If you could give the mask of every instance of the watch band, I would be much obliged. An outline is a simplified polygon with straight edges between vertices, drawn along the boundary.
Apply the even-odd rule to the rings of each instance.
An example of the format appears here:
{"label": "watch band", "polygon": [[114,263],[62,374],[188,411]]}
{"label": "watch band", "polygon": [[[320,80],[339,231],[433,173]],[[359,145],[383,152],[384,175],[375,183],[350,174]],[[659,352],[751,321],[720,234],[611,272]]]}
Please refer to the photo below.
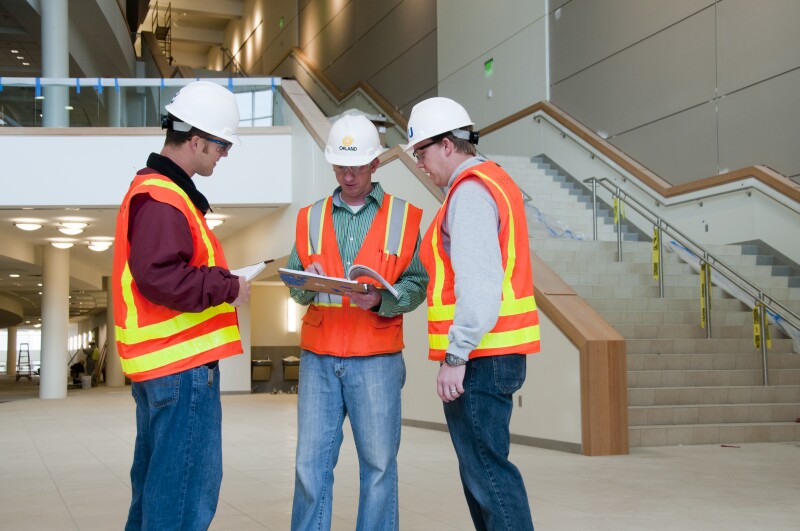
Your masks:
{"label": "watch band", "polygon": [[466,360],[455,355],[450,353],[446,353],[445,359],[445,363],[449,366],[461,366],[466,365],[468,360]]}

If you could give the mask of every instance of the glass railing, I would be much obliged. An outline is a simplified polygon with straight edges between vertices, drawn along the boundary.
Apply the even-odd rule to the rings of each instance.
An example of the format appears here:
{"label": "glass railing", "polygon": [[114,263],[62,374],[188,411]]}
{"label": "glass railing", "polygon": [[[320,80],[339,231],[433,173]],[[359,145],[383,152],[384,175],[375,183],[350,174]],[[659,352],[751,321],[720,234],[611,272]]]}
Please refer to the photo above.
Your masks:
{"label": "glass railing", "polygon": [[[158,79],[128,78],[14,78],[2,77],[0,81],[0,127],[40,127],[56,123],[61,127],[160,127],[160,116],[165,113],[164,106],[169,103],[180,88],[195,80],[182,78]],[[276,89],[280,84],[280,78],[212,78],[204,79],[227,87],[236,94],[240,112],[240,127],[258,127],[280,125],[275,119]],[[47,96],[64,102],[63,107],[44,104]],[[46,113],[52,113],[51,119],[47,121]]]}

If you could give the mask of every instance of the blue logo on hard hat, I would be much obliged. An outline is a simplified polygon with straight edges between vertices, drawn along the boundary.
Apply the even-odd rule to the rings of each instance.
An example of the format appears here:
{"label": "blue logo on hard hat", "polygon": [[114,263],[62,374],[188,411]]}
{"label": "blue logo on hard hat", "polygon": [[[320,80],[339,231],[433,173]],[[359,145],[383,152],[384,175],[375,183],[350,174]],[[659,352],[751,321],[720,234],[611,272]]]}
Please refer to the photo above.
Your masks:
{"label": "blue logo on hard hat", "polygon": [[409,139],[413,137],[413,127],[409,127],[408,131],[408,135]]}

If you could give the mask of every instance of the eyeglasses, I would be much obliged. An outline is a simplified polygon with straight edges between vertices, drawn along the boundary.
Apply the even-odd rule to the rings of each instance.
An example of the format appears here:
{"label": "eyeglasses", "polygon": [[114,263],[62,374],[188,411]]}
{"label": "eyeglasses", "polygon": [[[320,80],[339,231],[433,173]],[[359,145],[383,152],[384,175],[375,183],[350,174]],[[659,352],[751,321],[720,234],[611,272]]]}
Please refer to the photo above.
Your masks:
{"label": "eyeglasses", "polygon": [[345,166],[333,165],[334,173],[338,176],[342,176],[349,172],[355,175],[360,175],[365,173],[369,171],[371,164],[367,164],[359,166]]}
{"label": "eyeglasses", "polygon": [[207,137],[200,137],[212,143],[217,144],[217,152],[224,154],[228,152],[232,146],[232,143]]}
{"label": "eyeglasses", "polygon": [[417,161],[419,161],[424,155],[424,150],[425,150],[433,145],[437,144],[442,140],[436,140],[416,149],[412,154]]}

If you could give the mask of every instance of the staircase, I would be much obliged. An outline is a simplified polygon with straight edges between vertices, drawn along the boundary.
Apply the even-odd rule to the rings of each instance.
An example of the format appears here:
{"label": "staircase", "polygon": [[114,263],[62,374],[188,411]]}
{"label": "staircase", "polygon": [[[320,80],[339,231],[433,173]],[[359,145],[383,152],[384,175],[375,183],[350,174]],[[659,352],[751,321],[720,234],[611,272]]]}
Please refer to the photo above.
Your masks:
{"label": "staircase", "polygon": [[[598,241],[592,241],[591,201],[581,201],[574,180],[546,158],[490,157],[504,167],[532,199],[528,215],[532,249],[627,340],[629,423],[630,447],[690,444],[730,444],[760,442],[800,441],[800,354],[792,354],[792,342],[774,327],[769,327],[773,345],[768,355],[769,386],[764,386],[761,351],[753,346],[751,309],[715,286],[712,290],[711,328],[714,339],[707,339],[706,330],[700,327],[700,277],[674,253],[663,252],[664,298],[659,297],[658,282],[652,278],[651,244],[640,230],[628,226],[622,262],[617,262],[617,246],[613,223],[598,224]],[[752,241],[746,245],[712,246],[709,251],[794,310],[800,309],[800,287],[794,287],[795,277],[754,251]]]}

